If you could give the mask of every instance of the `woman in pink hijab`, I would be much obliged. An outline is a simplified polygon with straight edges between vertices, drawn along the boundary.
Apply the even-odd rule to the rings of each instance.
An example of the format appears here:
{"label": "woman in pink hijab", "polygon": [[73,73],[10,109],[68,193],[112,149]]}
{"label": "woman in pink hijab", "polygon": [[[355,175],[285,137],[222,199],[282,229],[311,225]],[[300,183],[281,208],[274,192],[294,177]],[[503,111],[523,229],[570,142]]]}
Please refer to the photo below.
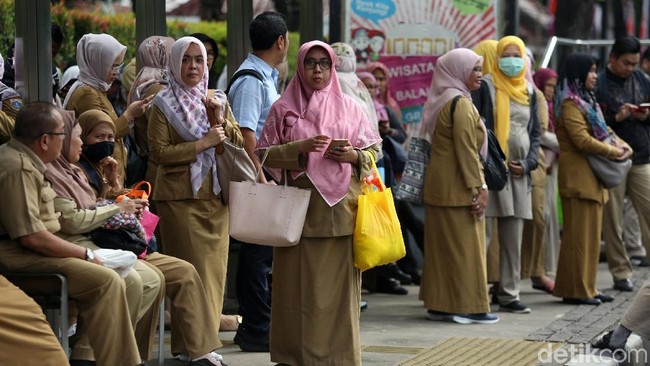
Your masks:
{"label": "woman in pink hijab", "polygon": [[397,116],[400,123],[403,122],[401,110],[396,100],[390,95],[389,78],[389,71],[387,66],[380,62],[372,62],[367,65],[366,70],[374,75],[377,81],[379,92],[378,98],[380,103],[390,108]]}
{"label": "woman in pink hijab", "polygon": [[424,257],[420,296],[427,311],[426,317],[431,320],[448,321],[463,324],[489,324],[498,322],[499,318],[491,313],[487,290],[485,220],[483,219],[488,197],[488,192],[483,173],[481,157],[485,158],[487,137],[485,127],[477,110],[472,103],[470,92],[479,88],[481,84],[483,58],[469,49],[460,48],[449,51],[437,61],[427,101],[423,109],[422,136],[431,142],[430,161],[426,171],[423,192],[425,211]]}
{"label": "woman in pink hijab", "polygon": [[[312,190],[312,194],[301,239],[297,246],[274,249],[274,280],[270,343],[271,361],[293,365],[360,365],[359,313],[360,291],[360,271],[353,265],[352,236],[355,226],[357,201],[360,190],[360,179],[370,174],[371,156],[376,157],[380,138],[361,108],[354,100],[342,93],[334,66],[336,58],[331,46],[319,41],[313,41],[302,45],[299,51],[296,74],[279,100],[272,106],[257,146],[260,157],[268,149],[265,167],[277,182],[282,182],[282,170],[286,170],[289,185]],[[347,139],[345,146],[330,150],[326,149],[331,139]]]}

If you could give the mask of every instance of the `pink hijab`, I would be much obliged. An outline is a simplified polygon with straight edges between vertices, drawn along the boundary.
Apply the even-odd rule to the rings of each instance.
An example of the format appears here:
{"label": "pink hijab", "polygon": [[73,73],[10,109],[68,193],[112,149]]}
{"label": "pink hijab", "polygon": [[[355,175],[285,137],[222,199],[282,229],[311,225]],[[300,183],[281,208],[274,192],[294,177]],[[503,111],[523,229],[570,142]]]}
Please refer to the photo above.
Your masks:
{"label": "pink hijab", "polygon": [[[433,136],[436,126],[439,114],[443,107],[452,99],[458,95],[471,99],[470,89],[465,84],[477,62],[483,62],[483,58],[470,49],[462,48],[458,48],[450,51],[445,54],[437,60],[432,80],[431,86],[428,92],[428,97],[423,109],[422,124],[422,131],[421,136],[430,142]],[[485,138],[481,154],[485,157],[487,137]],[[484,125],[483,129],[485,133]]]}
{"label": "pink hijab", "polygon": [[[328,44],[320,41],[311,41],[302,45],[299,51],[296,76],[291,81],[282,95],[272,106],[256,148],[258,150],[264,150],[272,146],[301,140],[319,135],[326,135],[332,138],[347,138],[353,147],[363,149],[381,141],[379,136],[358,104],[342,92],[334,66],[330,70],[331,76],[326,86],[319,90],[315,90],[309,87],[306,81],[304,61],[309,50],[315,47],[320,47],[326,51],[334,65],[336,61],[335,53]],[[312,152],[307,154],[305,171],[291,171],[293,179],[306,174],[317,190],[330,207],[341,201],[348,193],[352,172],[351,164],[337,162],[323,157],[324,152]],[[277,169],[267,169],[277,182],[281,180],[281,171]]]}
{"label": "pink hijab", "polygon": [[391,96],[390,91],[390,77],[388,67],[384,64],[380,62],[372,62],[367,65],[366,70],[371,73],[379,68],[384,74],[386,79],[386,88],[384,93],[378,95],[378,99],[380,103],[384,105],[389,107],[398,117],[401,124],[402,120],[402,115],[401,110],[396,100]]}
{"label": "pink hijab", "polygon": [[[378,101],[378,97],[379,93],[377,89],[375,89],[375,93],[372,97],[378,121],[388,121],[389,119],[388,113],[386,110],[385,106]],[[377,81],[373,74],[365,71],[357,73],[357,75],[362,82],[366,79],[370,79],[375,86],[377,85]]]}

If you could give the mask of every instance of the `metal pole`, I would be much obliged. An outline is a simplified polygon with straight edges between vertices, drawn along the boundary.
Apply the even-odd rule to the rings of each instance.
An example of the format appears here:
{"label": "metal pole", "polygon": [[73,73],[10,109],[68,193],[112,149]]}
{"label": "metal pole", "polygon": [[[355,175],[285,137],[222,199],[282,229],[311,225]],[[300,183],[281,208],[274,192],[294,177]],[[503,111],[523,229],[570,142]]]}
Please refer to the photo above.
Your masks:
{"label": "metal pole", "polygon": [[323,33],[323,0],[302,0],[300,3],[300,44],[313,40],[324,40]]}
{"label": "metal pole", "polygon": [[15,88],[22,96],[25,102],[41,101],[52,102],[53,98],[52,81],[51,25],[50,2],[34,0],[15,1],[15,23],[16,29],[15,52]]}
{"label": "metal pole", "polygon": [[342,0],[330,0],[330,9],[329,32],[329,42],[332,43],[344,41],[342,34],[342,30],[341,26],[343,22],[342,13]]}
{"label": "metal pole", "polygon": [[518,2],[517,0],[505,0],[505,35],[518,35],[520,16]]}
{"label": "metal pole", "polygon": [[252,0],[228,0],[227,29],[228,59],[228,81],[242,62],[243,62],[251,48],[249,36],[248,32],[249,26],[253,18],[253,9]]}
{"label": "metal pole", "polygon": [[[140,45],[143,40],[154,35],[164,36],[167,34],[166,25],[165,0],[138,0],[134,2],[136,21],[136,48]],[[142,61],[140,58],[136,49],[137,67],[138,72],[142,67]],[[128,63],[129,59],[124,61]]]}

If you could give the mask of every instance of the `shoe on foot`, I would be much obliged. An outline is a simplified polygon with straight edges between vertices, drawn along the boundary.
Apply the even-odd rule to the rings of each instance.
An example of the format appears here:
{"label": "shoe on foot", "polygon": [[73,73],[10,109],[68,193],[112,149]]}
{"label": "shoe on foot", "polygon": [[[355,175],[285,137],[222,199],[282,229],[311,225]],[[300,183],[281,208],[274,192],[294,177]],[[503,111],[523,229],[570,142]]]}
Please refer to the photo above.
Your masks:
{"label": "shoe on foot", "polygon": [[234,338],[234,343],[238,345],[242,351],[247,352],[270,352],[269,341],[269,335],[267,334],[258,335],[252,334],[245,328],[240,326]]}
{"label": "shoe on foot", "polygon": [[500,311],[509,312],[520,314],[526,314],[531,312],[531,309],[526,305],[520,301],[516,300],[514,301],[504,305],[500,304],[499,309]]}
{"label": "shoe on foot", "polygon": [[600,300],[602,303],[611,302],[614,300],[614,297],[610,295],[603,293],[599,293],[593,298]]}
{"label": "shoe on foot", "polygon": [[499,322],[499,317],[491,313],[474,313],[470,314],[457,314],[453,315],[452,320],[457,323],[462,324],[493,324]]}
{"label": "shoe on foot", "polygon": [[630,259],[631,264],[638,267],[650,267],[650,262],[646,256],[632,256]]}
{"label": "shoe on foot", "polygon": [[554,289],[555,282],[544,275],[543,277],[535,278],[536,279],[531,278],[532,282],[532,288],[535,289],[543,291],[547,293],[552,294]]}
{"label": "shoe on foot", "polygon": [[623,280],[618,280],[614,281],[614,285],[613,288],[620,291],[628,292],[632,292],[633,290],[633,285],[630,279],[621,279]]}
{"label": "shoe on foot", "polygon": [[393,278],[389,277],[380,276],[376,278],[377,283],[375,292],[379,293],[383,293],[397,295],[408,295],[408,290],[400,285],[399,281]]}
{"label": "shoe on foot", "polygon": [[360,311],[362,311],[366,310],[368,306],[368,302],[364,300],[361,300],[360,303]]}
{"label": "shoe on foot", "polygon": [[562,302],[566,304],[577,305],[593,305],[595,306],[603,304],[601,300],[597,298],[574,298],[564,297],[562,301]]}
{"label": "shoe on foot", "polygon": [[[188,354],[178,354],[173,357],[183,362],[188,362],[192,360]],[[216,352],[211,352],[212,357],[213,357],[220,361],[223,360],[223,357],[219,354]]]}
{"label": "shoe on foot", "polygon": [[430,320],[437,321],[454,321],[453,318],[456,314],[439,311],[432,310],[428,310],[426,314],[426,318]]}

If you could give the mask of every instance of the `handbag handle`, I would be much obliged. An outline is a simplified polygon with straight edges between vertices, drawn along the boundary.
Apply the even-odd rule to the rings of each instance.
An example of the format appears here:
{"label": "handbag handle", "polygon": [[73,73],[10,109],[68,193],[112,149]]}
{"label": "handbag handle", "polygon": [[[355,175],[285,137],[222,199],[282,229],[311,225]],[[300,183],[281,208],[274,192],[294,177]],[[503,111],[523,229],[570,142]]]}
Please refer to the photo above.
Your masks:
{"label": "handbag handle", "polygon": [[[256,178],[257,180],[253,182],[253,186],[257,184],[259,180],[264,164],[268,156],[270,148],[266,148],[268,149],[265,149],[264,154],[261,161],[260,166],[256,173]],[[284,180],[284,186],[288,188],[287,177],[287,173],[286,169],[281,169],[283,170]]]}
{"label": "handbag handle", "polygon": [[363,178],[363,182],[362,184],[368,187],[372,187],[373,185],[377,187],[378,191],[382,191],[386,189],[385,185],[379,174],[378,169],[376,165],[374,156],[371,153],[363,151],[369,156],[372,164],[372,174]]}
{"label": "handbag handle", "polygon": [[[147,181],[143,180],[135,184],[133,188],[129,191],[117,197],[116,201],[119,202],[125,197],[133,199],[139,199],[137,198],[147,199],[151,195],[152,185]],[[146,190],[139,189],[143,186],[146,186]],[[137,192],[144,192],[140,195],[135,193]]]}

